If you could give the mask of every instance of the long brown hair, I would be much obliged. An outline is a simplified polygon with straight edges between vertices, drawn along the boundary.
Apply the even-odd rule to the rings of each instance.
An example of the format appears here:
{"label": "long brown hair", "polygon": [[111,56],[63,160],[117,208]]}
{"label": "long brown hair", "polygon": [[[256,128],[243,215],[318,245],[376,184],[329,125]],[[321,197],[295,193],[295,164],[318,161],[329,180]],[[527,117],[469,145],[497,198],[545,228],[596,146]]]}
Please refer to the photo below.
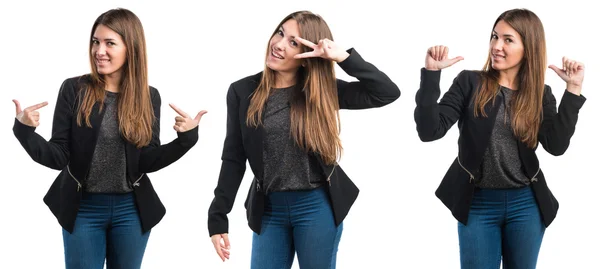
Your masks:
{"label": "long brown hair", "polygon": [[[342,151],[340,136],[339,107],[336,81],[333,62],[319,57],[304,59],[304,67],[299,67],[296,77],[297,81],[294,94],[291,100],[290,116],[291,124],[290,132],[293,139],[300,147],[308,152],[317,152],[326,164],[335,164]],[[294,19],[298,24],[301,37],[316,44],[320,40],[326,38],[333,40],[331,32],[327,24],[320,16],[307,11],[297,11],[284,18],[276,28],[271,37],[275,35],[280,27],[288,20]],[[275,87],[275,79],[276,73],[265,64],[261,80],[259,85],[253,94],[248,110],[246,122],[248,126],[256,127],[262,124],[262,118],[265,105],[270,93],[271,89]],[[302,52],[306,52],[311,49],[302,45]],[[266,57],[270,54],[270,46],[268,42]]]}
{"label": "long brown hair", "polygon": [[[511,123],[515,136],[528,146],[534,148],[537,144],[537,139],[542,116],[542,102],[545,85],[546,55],[546,45],[543,25],[537,15],[526,9],[512,9],[501,14],[494,23],[494,27],[502,20],[512,27],[521,37],[524,48],[524,53],[517,76],[516,83],[517,90],[512,98],[510,111]],[[491,100],[493,101],[499,90],[499,72],[492,68],[492,56],[488,54],[488,58],[482,71],[481,87],[475,98],[475,116],[481,115],[487,116],[484,109],[485,105]]]}
{"label": "long brown hair", "polygon": [[145,37],[142,25],[138,17],[132,12],[126,9],[112,9],[100,15],[96,20],[93,25],[90,37],[89,56],[91,71],[84,96],[77,117],[77,122],[80,127],[84,120],[87,127],[91,127],[90,117],[94,104],[99,103],[102,110],[105,93],[105,81],[103,75],[99,74],[92,54],[93,36],[96,29],[99,25],[103,25],[114,31],[120,35],[126,47],[126,60],[122,68],[123,75],[120,84],[120,91],[118,105],[118,117],[120,132],[126,140],[140,148],[149,144],[152,137],[152,125],[155,121],[148,82],[147,59]]}

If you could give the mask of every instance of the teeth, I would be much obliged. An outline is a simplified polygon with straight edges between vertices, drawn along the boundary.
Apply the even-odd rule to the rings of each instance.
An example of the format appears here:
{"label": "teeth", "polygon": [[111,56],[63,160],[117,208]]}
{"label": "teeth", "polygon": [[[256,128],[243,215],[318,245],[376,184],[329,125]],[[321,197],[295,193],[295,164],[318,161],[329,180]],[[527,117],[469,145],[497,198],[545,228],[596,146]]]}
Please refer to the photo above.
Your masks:
{"label": "teeth", "polygon": [[277,58],[279,59],[283,59],[284,58],[280,56],[274,53],[276,52],[272,51],[272,55]]}

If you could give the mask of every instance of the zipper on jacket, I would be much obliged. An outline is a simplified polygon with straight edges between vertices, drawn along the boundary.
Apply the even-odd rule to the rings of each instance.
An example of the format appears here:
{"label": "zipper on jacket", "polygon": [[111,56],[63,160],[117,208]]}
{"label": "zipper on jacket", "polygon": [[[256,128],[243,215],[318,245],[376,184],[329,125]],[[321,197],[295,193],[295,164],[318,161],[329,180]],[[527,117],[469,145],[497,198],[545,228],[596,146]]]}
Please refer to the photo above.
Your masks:
{"label": "zipper on jacket", "polygon": [[334,165],[331,172],[330,172],[329,176],[328,176],[326,181],[328,182],[329,186],[331,186],[331,177],[333,173],[335,170],[336,164],[334,164]]}
{"label": "zipper on jacket", "polygon": [[261,188],[259,179],[255,177],[256,182],[256,186],[257,192],[260,192]]}
{"label": "zipper on jacket", "polygon": [[79,192],[79,190],[80,190],[82,186],[80,182],[76,179],[72,173],[71,173],[69,165],[67,165],[67,169],[69,174],[72,178],[74,180],[77,182],[77,192]]}
{"label": "zipper on jacket", "polygon": [[133,184],[134,187],[138,187],[140,186],[139,182],[145,174],[146,173],[142,173],[140,176]]}
{"label": "zipper on jacket", "polygon": [[457,156],[458,162],[460,166],[461,166],[463,170],[467,172],[469,175],[470,176],[469,183],[473,183],[471,182],[475,179],[474,178],[473,174],[466,169],[461,163],[460,160],[460,158],[461,157]]}
{"label": "zipper on jacket", "polygon": [[538,180],[536,177],[539,173],[541,169],[539,166],[538,169],[534,176],[532,177],[530,181],[533,183],[533,182],[537,182]]}

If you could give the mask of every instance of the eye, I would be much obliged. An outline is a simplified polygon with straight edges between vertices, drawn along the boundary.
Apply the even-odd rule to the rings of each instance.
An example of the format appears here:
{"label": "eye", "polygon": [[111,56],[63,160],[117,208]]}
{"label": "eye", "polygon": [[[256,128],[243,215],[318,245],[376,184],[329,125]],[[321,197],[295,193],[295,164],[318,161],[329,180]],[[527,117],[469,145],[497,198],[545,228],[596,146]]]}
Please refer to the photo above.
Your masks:
{"label": "eye", "polygon": [[97,45],[99,44],[99,41],[97,40],[92,40],[92,44]]}
{"label": "eye", "polygon": [[496,34],[492,34],[492,39],[498,39],[498,36]]}
{"label": "eye", "polygon": [[507,38],[506,41],[508,43],[513,43],[513,40],[509,38]]}
{"label": "eye", "polygon": [[115,46],[117,44],[113,42],[108,42],[108,45],[113,46]]}
{"label": "eye", "polygon": [[277,31],[277,34],[281,36],[283,36],[284,35],[282,30],[281,29]]}
{"label": "eye", "polygon": [[293,47],[297,47],[298,45],[298,44],[295,40],[291,40],[290,43]]}

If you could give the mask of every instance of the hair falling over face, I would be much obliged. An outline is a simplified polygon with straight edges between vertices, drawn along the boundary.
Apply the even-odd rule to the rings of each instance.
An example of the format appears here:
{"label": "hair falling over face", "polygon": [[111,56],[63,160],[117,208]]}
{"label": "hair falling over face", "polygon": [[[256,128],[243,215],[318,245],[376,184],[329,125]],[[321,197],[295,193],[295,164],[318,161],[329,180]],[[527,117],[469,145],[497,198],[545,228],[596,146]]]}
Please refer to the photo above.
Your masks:
{"label": "hair falling over face", "polygon": [[[334,65],[332,61],[317,57],[305,59],[303,66],[297,69],[295,91],[291,101],[290,116],[291,123],[290,134],[299,147],[309,152],[317,153],[325,163],[332,165],[337,162],[342,152],[341,140],[339,136],[340,131],[339,114],[339,103],[337,93],[337,87],[334,69]],[[286,16],[275,29],[272,36],[276,34],[281,25],[292,19],[298,23],[301,37],[314,43],[326,38],[333,40],[331,32],[325,21],[319,16],[307,11],[299,11]],[[270,92],[274,87],[277,73],[266,66],[259,85],[253,94],[248,111],[246,122],[248,126],[256,127],[262,124],[262,119],[264,108],[269,96]],[[311,49],[302,45],[302,52],[306,52]],[[271,48],[267,46],[267,58],[270,53]]]}
{"label": "hair falling over face", "polygon": [[150,93],[148,78],[146,46],[144,31],[139,18],[132,12],[126,9],[112,9],[100,15],[94,23],[91,31],[89,53],[91,68],[90,81],[86,86],[77,117],[77,122],[80,127],[85,120],[86,126],[91,127],[90,116],[95,103],[103,104],[105,93],[105,82],[103,75],[99,74],[92,53],[92,41],[95,30],[99,25],[103,25],[120,35],[126,47],[126,60],[123,66],[119,91],[118,112],[118,118],[120,131],[126,140],[140,148],[149,144],[152,138],[152,126],[155,122],[155,118]]}
{"label": "hair falling over face", "polygon": [[[515,136],[532,149],[539,143],[537,139],[542,118],[542,105],[545,86],[546,54],[546,45],[543,25],[537,15],[527,9],[512,9],[501,14],[494,23],[494,27],[501,21],[505,22],[519,34],[522,40],[524,48],[524,54],[515,80],[517,87],[511,103],[510,111],[511,123]],[[475,116],[487,116],[484,109],[487,103],[494,101],[499,89],[499,72],[492,67],[492,60],[489,54],[482,72],[481,86],[474,99],[475,111]]]}

